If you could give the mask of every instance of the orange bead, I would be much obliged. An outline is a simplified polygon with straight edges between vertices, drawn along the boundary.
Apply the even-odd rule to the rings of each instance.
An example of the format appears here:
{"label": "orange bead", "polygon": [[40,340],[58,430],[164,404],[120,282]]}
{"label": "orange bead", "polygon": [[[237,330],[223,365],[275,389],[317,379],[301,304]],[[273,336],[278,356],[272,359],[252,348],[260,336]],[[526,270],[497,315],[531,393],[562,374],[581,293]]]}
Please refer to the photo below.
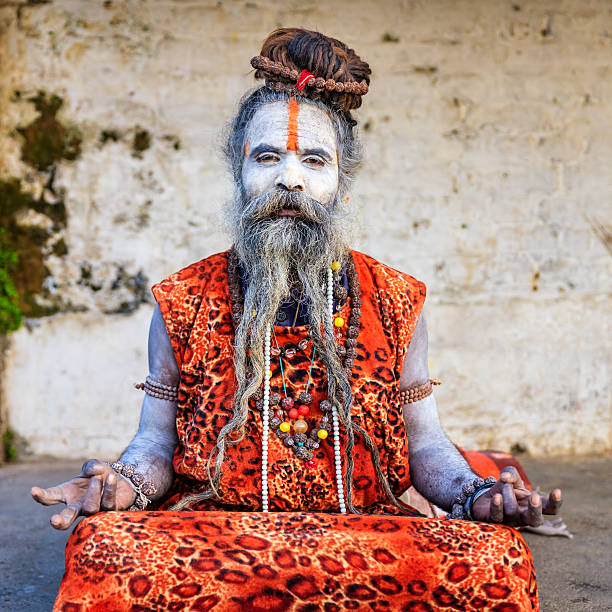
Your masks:
{"label": "orange bead", "polygon": [[308,425],[305,421],[300,419],[294,423],[294,429],[295,433],[306,433],[308,430]]}

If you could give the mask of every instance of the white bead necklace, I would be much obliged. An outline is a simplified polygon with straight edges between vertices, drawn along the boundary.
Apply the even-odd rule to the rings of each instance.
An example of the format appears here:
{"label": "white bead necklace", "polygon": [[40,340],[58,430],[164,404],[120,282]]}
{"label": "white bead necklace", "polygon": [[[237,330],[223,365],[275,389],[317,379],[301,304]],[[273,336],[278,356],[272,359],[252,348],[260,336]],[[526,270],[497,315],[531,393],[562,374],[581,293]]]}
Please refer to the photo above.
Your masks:
{"label": "white bead necklace", "polygon": [[[270,370],[271,326],[267,325],[264,346],[264,391],[262,413],[262,423],[263,427],[262,440],[262,512],[269,512],[268,481],[268,448],[269,426]],[[336,405],[332,404],[334,460],[340,512],[346,514],[342,469],[342,463],[340,451],[339,420]],[[334,282],[332,269],[329,267],[327,282],[327,300],[330,319],[333,320],[334,311],[333,296]]]}

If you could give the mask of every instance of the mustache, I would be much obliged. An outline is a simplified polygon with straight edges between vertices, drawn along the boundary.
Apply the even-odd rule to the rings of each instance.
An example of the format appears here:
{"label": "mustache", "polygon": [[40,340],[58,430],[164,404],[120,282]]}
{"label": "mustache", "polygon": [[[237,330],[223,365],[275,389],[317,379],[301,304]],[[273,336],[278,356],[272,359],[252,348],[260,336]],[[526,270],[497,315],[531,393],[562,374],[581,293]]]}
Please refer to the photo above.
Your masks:
{"label": "mustache", "polygon": [[323,224],[329,222],[330,212],[327,207],[317,200],[299,191],[289,191],[284,189],[274,188],[264,193],[246,200],[246,204],[241,215],[244,220],[257,221],[268,219],[277,215],[285,208],[294,211],[303,219],[318,224]]}

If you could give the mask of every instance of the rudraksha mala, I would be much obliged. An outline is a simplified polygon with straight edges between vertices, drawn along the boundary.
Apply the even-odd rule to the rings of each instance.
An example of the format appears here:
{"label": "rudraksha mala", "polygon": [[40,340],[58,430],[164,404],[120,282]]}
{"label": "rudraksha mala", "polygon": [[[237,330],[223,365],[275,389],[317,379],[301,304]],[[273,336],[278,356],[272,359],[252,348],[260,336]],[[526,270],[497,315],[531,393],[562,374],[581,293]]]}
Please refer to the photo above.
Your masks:
{"label": "rudraksha mala", "polygon": [[178,399],[178,386],[166,385],[153,379],[148,376],[144,383],[138,383],[134,385],[136,389],[144,390],[146,394],[159,399],[176,402]]}
{"label": "rudraksha mala", "polygon": [[116,461],[110,464],[115,472],[130,480],[136,492],[136,498],[133,505],[127,509],[131,511],[137,511],[146,509],[147,505],[151,502],[150,497],[154,495],[158,491],[153,483],[146,481],[144,476],[136,471],[136,466],[132,464]]}
{"label": "rudraksha mala", "polygon": [[441,381],[434,379],[430,379],[429,381],[421,385],[411,387],[407,389],[400,391],[400,403],[402,404],[413,403],[425,398],[432,394],[434,385],[442,385]]}
{"label": "rudraksha mala", "polygon": [[461,492],[455,498],[453,504],[451,513],[446,514],[445,519],[464,520],[473,520],[472,507],[477,498],[484,493],[490,488],[494,486],[497,481],[494,477],[490,476],[484,479],[479,476],[471,482],[467,482],[462,485]]}
{"label": "rudraksha mala", "polygon": [[[304,90],[297,87],[301,73],[267,57],[259,55],[251,58],[251,64],[257,71],[256,78],[265,77],[267,87],[275,91],[293,94],[299,94]],[[358,95],[365,95],[369,89],[367,82],[347,81],[343,82],[332,79],[326,79],[315,75],[304,84],[306,88],[313,89],[320,93],[324,91],[343,93],[350,93]]]}
{"label": "rudraksha mala", "polygon": [[[357,339],[360,330],[361,302],[358,277],[353,260],[349,253],[346,259],[345,265],[348,282],[348,292],[338,279],[342,268],[338,261],[331,265],[334,278],[333,296],[339,303],[350,296],[350,311],[348,322],[347,336],[343,345],[338,332],[336,350],[348,381],[350,377],[357,353]],[[308,467],[313,467],[310,463],[313,457],[313,451],[318,448],[321,441],[327,437],[327,431],[332,423],[332,401],[322,400],[319,406],[323,414],[318,426],[312,427],[308,436],[302,431],[296,431],[292,434],[282,412],[270,418],[269,425],[286,446],[292,449],[298,458],[306,462]],[[233,248],[228,256],[228,281],[233,320],[237,324],[242,316],[244,308],[238,258]],[[269,407],[281,407],[289,411],[293,409],[294,399],[289,397],[281,398],[280,393],[271,393],[269,399]],[[295,400],[302,406],[308,406],[312,401],[312,395],[302,391]],[[333,318],[333,328],[339,332],[347,323],[342,316],[337,316]],[[256,409],[261,411],[263,404],[263,392],[260,388],[254,397]],[[338,400],[344,401],[343,389],[338,389]],[[299,420],[293,426],[298,424]]]}

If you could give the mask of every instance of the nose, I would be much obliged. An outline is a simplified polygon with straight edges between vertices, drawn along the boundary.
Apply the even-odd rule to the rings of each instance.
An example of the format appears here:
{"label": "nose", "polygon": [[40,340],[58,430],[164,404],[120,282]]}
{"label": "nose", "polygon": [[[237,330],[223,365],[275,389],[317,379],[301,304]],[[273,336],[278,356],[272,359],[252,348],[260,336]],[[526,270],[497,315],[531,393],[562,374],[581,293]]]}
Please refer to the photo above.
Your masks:
{"label": "nose", "polygon": [[288,154],[279,169],[275,184],[276,188],[285,189],[289,191],[304,191],[305,185],[304,177],[301,170],[299,162],[296,156],[291,154]]}

